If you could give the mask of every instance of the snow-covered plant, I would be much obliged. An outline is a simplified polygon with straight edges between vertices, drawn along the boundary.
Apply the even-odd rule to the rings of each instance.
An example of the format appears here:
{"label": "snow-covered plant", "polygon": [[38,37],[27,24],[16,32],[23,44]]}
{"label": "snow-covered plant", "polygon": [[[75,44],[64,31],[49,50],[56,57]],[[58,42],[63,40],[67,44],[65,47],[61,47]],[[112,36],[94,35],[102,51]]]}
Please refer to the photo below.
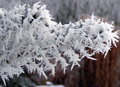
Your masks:
{"label": "snow-covered plant", "polygon": [[26,5],[15,7],[13,10],[7,11],[3,9],[0,9],[0,76],[4,83],[6,85],[5,80],[14,76],[18,76],[22,73],[24,73],[24,68],[27,68],[28,72],[32,72],[37,71],[40,76],[42,75],[46,77],[47,78],[46,74],[44,73],[47,71],[51,71],[51,75],[55,75],[55,68],[59,63],[61,66],[65,73],[66,68],[71,64],[71,70],[76,65],[80,66],[78,62],[85,58],[85,57],[89,59],[96,60],[93,56],[93,55],[97,53],[101,53],[106,55],[110,49],[112,45],[112,42],[116,47],[116,42],[118,42],[118,38],[117,31],[114,31],[114,27],[113,25],[106,22],[104,22],[98,18],[92,15],[91,17],[84,20],[81,20],[77,22],[63,25],[61,23],[57,23],[54,21],[52,21],[52,18],[47,9],[46,11],[46,6],[41,4],[40,2],[35,4],[34,4],[32,8]]}

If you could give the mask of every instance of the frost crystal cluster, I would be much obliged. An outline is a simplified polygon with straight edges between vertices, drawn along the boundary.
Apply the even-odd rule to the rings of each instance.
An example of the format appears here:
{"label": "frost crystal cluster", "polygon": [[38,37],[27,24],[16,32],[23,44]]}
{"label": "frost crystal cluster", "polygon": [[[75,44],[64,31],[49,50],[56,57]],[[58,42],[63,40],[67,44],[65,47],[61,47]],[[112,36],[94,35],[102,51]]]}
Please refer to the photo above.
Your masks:
{"label": "frost crystal cluster", "polygon": [[114,31],[114,27],[113,25],[103,21],[94,16],[91,16],[91,17],[84,20],[81,20],[77,22],[63,25],[60,22],[59,24],[53,21],[51,15],[50,15],[48,10],[46,10],[46,6],[45,5],[41,5],[41,3],[35,3],[32,8],[26,5],[15,7],[13,10],[7,11],[3,9],[0,9],[0,75],[5,85],[5,80],[14,76],[18,76],[22,73],[24,73],[24,68],[27,68],[28,72],[30,72],[37,71],[41,77],[41,74],[47,78],[45,72],[50,70],[52,75],[56,74],[55,73],[55,66],[60,65],[64,72],[65,72],[67,66],[71,65],[71,70],[76,65],[80,65],[77,63],[86,57],[87,59],[97,60],[92,56],[97,53],[101,53],[106,55],[109,50],[110,50],[112,44],[112,42],[115,46],[118,41],[119,36],[118,38],[117,32]]}

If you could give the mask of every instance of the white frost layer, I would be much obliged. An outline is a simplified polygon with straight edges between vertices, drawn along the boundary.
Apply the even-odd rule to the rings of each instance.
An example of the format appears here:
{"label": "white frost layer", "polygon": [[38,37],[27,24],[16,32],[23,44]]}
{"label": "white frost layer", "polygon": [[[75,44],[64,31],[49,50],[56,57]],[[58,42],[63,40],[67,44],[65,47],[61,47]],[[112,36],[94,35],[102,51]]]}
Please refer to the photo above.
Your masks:
{"label": "white frost layer", "polygon": [[118,42],[118,32],[114,31],[114,27],[113,25],[103,21],[100,19],[92,15],[91,17],[74,23],[71,23],[63,25],[59,23],[59,24],[54,21],[52,21],[52,18],[47,9],[46,11],[46,6],[39,3],[36,3],[31,9],[30,6],[25,5],[17,7],[16,6],[13,10],[7,11],[3,9],[0,9],[0,75],[5,85],[5,80],[8,80],[9,78],[13,78],[13,75],[18,76],[22,73],[24,73],[24,68],[27,68],[28,72],[35,72],[37,71],[40,76],[42,75],[46,78],[47,78],[46,71],[51,71],[51,75],[55,75],[55,68],[59,63],[64,72],[69,65],[71,65],[71,71],[75,65],[80,66],[78,62],[80,62],[83,58],[87,58],[93,60],[97,60],[92,56],[97,53],[101,53],[105,55],[106,56],[108,52],[111,48],[113,43],[116,47],[116,42]]}

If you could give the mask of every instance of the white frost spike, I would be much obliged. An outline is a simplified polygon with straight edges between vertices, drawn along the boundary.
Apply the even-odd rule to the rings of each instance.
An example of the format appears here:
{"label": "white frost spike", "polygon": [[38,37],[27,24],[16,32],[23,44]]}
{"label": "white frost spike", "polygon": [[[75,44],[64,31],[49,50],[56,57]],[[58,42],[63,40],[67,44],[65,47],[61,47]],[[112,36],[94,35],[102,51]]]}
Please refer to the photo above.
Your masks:
{"label": "white frost spike", "polygon": [[8,11],[0,9],[0,76],[6,85],[5,80],[7,80],[9,76],[11,78],[15,75],[19,76],[22,73],[24,73],[23,69],[23,65],[24,66],[31,72],[37,71],[41,77],[42,74],[45,78],[47,78],[46,73],[46,71],[51,71],[52,76],[53,75],[55,74],[55,68],[58,64],[59,63],[65,74],[65,71],[70,64],[71,64],[71,71],[75,65],[81,66],[79,64],[79,62],[85,57],[92,60],[96,60],[96,59],[92,57],[95,53],[101,53],[105,55],[106,56],[108,52],[111,48],[112,46],[112,42],[116,47],[116,41],[117,43],[119,38],[118,35],[118,31],[114,31],[114,29],[113,25],[106,22],[101,21],[101,20],[93,15],[89,18],[73,23],[65,24],[63,25],[59,23],[59,24],[54,21],[52,21],[52,18],[47,9],[46,11],[46,6],[40,4],[42,3],[38,2],[31,9],[30,7],[25,5],[16,7],[12,10]]}

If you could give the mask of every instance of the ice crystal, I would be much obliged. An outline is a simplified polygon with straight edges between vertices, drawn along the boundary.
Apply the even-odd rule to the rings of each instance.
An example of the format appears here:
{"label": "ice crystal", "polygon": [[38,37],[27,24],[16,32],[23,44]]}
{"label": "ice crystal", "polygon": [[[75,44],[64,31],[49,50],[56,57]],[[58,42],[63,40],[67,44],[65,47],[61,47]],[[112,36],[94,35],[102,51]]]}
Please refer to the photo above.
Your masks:
{"label": "ice crystal", "polygon": [[13,8],[13,10],[7,11],[3,9],[0,10],[0,76],[6,85],[5,80],[9,79],[7,78],[11,78],[15,75],[18,76],[22,73],[24,73],[23,67],[26,67],[29,73],[30,72],[37,71],[41,77],[41,74],[47,78],[46,71],[51,71],[51,75],[55,75],[55,66],[59,63],[64,71],[64,73],[67,67],[67,66],[72,65],[71,70],[76,65],[80,66],[78,62],[80,62],[85,57],[89,59],[96,60],[93,56],[93,55],[97,53],[101,53],[106,55],[111,48],[112,44],[113,43],[116,47],[116,42],[118,42],[118,32],[114,31],[114,27],[113,25],[106,22],[104,22],[98,18],[92,15],[92,16],[86,19],[78,21],[78,22],[66,24],[62,25],[61,23],[57,23],[53,21],[51,15],[50,15],[48,10],[46,10],[46,6],[41,4],[39,1],[38,3],[34,4],[32,8],[29,7],[31,6],[25,5]]}

